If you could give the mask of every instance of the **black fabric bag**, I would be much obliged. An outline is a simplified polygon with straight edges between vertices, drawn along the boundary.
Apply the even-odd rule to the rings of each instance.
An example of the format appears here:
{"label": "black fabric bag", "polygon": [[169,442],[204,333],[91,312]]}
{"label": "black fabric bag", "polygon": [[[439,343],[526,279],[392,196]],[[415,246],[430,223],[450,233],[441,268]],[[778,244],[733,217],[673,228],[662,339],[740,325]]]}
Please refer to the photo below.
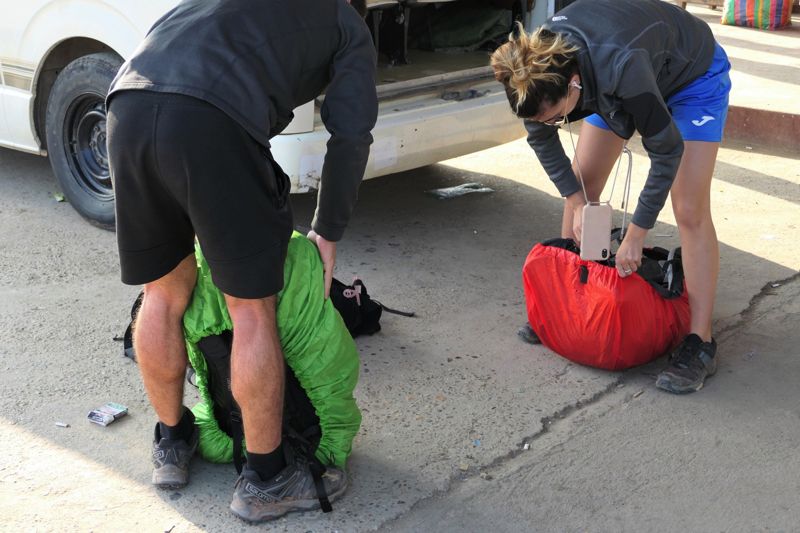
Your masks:
{"label": "black fabric bag", "polygon": [[[285,364],[285,381],[282,438],[284,452],[288,460],[293,455],[301,455],[308,463],[312,473],[323,512],[330,512],[332,508],[327,496],[321,476],[325,471],[325,467],[314,455],[322,435],[318,416],[307,394],[300,384],[291,368]],[[211,335],[200,340],[197,344],[206,363],[208,379],[208,388],[212,399],[214,416],[220,428],[233,439],[233,449],[242,451],[244,434],[241,411],[232,394],[230,366],[233,336],[232,331],[227,330],[218,335]],[[125,356],[136,360],[132,339],[132,327],[142,303],[143,293],[139,293],[131,309],[131,321],[127,328],[123,339]],[[237,472],[241,473],[245,458],[243,453],[234,453],[234,462]],[[187,372],[187,381],[194,386],[194,371],[190,366]]]}
{"label": "black fabric bag", "polygon": [[[327,496],[321,476],[325,471],[325,467],[314,455],[322,434],[317,414],[307,394],[300,384],[291,368],[285,364],[285,382],[282,439],[283,449],[288,461],[292,455],[300,455],[308,462],[317,490],[318,498],[323,512],[330,512],[332,508]],[[218,335],[211,335],[200,340],[197,344],[206,362],[208,381],[208,389],[212,399],[214,416],[221,429],[233,439],[234,461],[237,472],[241,473],[245,460],[242,450],[244,434],[241,411],[232,394],[231,386],[230,369],[233,335],[229,329]]]}
{"label": "black fabric bag", "polygon": [[384,306],[370,297],[362,280],[356,278],[350,286],[334,278],[330,290],[330,297],[334,306],[342,317],[347,328],[353,337],[363,334],[373,334],[381,330],[380,320]]}

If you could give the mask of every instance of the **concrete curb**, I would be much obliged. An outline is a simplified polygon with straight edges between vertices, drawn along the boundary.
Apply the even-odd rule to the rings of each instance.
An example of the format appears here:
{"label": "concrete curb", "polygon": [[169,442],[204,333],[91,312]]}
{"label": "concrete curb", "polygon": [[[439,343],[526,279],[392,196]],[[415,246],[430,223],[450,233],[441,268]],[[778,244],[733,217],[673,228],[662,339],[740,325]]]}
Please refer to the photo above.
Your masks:
{"label": "concrete curb", "polygon": [[725,132],[726,139],[756,144],[765,144],[771,147],[796,151],[800,151],[800,115],[791,113],[779,112],[736,106],[730,106],[726,123]]}

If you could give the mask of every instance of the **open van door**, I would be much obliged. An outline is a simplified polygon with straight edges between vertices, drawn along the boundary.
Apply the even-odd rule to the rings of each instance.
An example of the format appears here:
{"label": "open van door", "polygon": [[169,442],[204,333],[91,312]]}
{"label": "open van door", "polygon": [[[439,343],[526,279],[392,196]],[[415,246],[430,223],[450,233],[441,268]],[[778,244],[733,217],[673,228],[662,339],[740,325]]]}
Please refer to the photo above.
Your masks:
{"label": "open van door", "polygon": [[[105,94],[123,59],[130,56],[153,23],[179,0],[0,0],[0,145],[47,156],[67,199],[80,214],[96,225],[110,229],[114,227],[114,197],[105,145]],[[488,63],[490,51],[512,31],[514,20],[523,21],[528,30],[535,28],[568,0],[367,0],[370,13],[367,21],[381,54],[376,82],[379,99],[379,113],[364,179],[397,173],[495,146],[526,135],[520,120],[511,112],[502,86],[495,81]],[[293,123],[271,141],[273,155],[291,179],[293,193],[317,189],[329,136],[319,115],[324,95],[297,108]],[[491,31],[487,38],[476,42],[477,32]]]}

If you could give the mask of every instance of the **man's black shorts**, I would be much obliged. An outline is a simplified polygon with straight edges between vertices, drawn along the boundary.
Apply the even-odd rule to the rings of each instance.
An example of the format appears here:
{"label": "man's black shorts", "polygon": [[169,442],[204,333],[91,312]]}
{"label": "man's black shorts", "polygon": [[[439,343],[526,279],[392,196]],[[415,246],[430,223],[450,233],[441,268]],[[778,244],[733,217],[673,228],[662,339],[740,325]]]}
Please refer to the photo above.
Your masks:
{"label": "man's black shorts", "polygon": [[288,200],[290,181],[271,156],[269,150],[254,140],[240,125],[219,109],[201,100],[182,95],[133,90],[115,94],[108,105],[108,147],[116,200],[116,226],[123,283],[137,285],[157,280],[171,271],[187,256],[193,253],[195,234],[209,264],[214,282],[225,294],[242,298],[260,298],[275,294],[283,287],[283,265],[292,228],[291,206]]}

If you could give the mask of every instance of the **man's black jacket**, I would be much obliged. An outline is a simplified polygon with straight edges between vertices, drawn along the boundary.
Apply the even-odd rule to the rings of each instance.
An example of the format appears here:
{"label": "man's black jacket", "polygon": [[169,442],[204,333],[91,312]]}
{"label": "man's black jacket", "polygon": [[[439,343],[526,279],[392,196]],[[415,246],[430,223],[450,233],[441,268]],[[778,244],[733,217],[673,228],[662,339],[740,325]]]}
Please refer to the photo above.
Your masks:
{"label": "man's black jacket", "polygon": [[269,148],[269,139],[281,132],[293,118],[292,110],[326,92],[320,116],[331,135],[322,171],[317,210],[311,228],[328,240],[339,240],[349,220],[366,165],[372,140],[371,131],[377,119],[377,101],[375,83],[376,53],[366,23],[345,0],[185,0],[158,20],[130,59],[123,65],[111,87],[109,99],[118,91],[135,89],[183,94],[209,102],[233,118],[264,146]]}

